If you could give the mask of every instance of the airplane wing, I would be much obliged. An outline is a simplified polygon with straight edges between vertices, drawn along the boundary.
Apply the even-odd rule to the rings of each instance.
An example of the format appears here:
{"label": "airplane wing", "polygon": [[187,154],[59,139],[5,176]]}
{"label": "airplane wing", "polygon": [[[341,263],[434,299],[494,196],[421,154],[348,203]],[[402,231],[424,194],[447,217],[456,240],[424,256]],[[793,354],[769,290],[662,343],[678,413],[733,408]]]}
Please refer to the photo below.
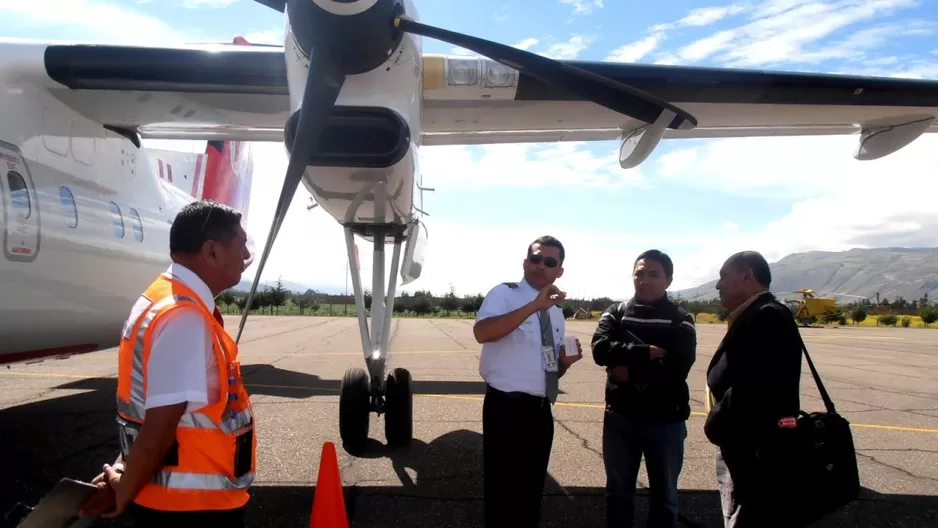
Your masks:
{"label": "airplane wing", "polygon": [[[938,132],[938,81],[789,72],[576,61],[560,61],[642,90],[689,112],[698,119],[698,126],[690,130],[666,130],[665,138],[716,138],[729,137],[851,134],[859,132],[861,126],[898,126],[910,123],[929,132]],[[485,58],[424,56],[424,94],[423,145],[482,143],[615,140],[645,124],[574,96]]]}
{"label": "airplane wing", "polygon": [[[174,47],[149,47],[9,41],[0,43],[0,76],[5,82],[46,89],[65,105],[113,129],[139,133],[144,138],[183,139],[223,139],[249,141],[283,141],[283,126],[290,113],[283,47],[230,45]],[[664,137],[718,138],[723,137],[851,134],[863,127],[902,128],[891,135],[917,137],[920,133],[938,131],[938,81],[801,73],[578,61],[560,61],[648,92],[687,110],[698,119],[698,127],[688,131],[667,130]],[[594,103],[587,102],[487,58],[424,55],[422,145],[609,140],[617,140],[645,125]]]}

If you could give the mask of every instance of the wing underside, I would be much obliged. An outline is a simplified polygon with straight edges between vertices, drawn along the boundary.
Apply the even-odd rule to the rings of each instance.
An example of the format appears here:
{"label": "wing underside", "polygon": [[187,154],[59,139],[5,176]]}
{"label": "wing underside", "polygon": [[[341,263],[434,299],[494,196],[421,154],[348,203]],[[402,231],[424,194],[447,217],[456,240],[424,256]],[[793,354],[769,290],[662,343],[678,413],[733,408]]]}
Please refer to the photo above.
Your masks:
{"label": "wing underside", "polygon": [[[168,48],[70,44],[17,43],[0,43],[0,80],[43,87],[70,108],[103,125],[134,131],[146,138],[282,141],[283,127],[290,110],[283,48],[231,46]],[[687,110],[698,119],[698,127],[689,131],[668,130],[664,137],[716,138],[721,137],[847,134],[859,132],[861,127],[924,123],[925,132],[938,132],[938,81],[817,74],[574,61],[562,61],[647,92]],[[424,145],[613,140],[645,124],[577,98],[526,75],[485,58],[423,56],[423,115],[421,141]]]}

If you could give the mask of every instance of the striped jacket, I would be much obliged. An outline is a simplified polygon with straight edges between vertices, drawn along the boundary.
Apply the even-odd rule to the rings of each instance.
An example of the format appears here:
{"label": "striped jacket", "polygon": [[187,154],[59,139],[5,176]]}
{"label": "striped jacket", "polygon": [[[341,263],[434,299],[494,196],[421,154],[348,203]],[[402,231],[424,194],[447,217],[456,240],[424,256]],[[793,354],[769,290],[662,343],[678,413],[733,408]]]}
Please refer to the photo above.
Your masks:
{"label": "striped jacket", "polygon": [[[627,382],[608,376],[605,392],[607,408],[627,416],[644,421],[669,422],[686,420],[690,414],[689,389],[686,381],[690,370],[696,359],[696,328],[692,316],[665,296],[660,300],[646,304],[632,300],[611,305],[602,314],[592,340],[592,356],[598,365],[606,367],[626,366],[628,371]],[[664,357],[653,360],[649,357],[650,344],[665,349]]]}

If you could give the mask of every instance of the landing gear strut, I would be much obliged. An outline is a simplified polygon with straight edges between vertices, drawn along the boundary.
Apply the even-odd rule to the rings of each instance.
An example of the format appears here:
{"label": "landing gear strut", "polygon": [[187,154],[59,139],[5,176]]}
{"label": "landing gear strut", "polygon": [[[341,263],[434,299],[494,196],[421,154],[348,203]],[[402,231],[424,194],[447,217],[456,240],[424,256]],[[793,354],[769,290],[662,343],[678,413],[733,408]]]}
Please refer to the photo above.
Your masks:
{"label": "landing gear strut", "polygon": [[[387,359],[390,337],[390,326],[404,235],[402,226],[369,226],[367,234],[373,237],[373,278],[370,332],[365,306],[352,225],[344,228],[364,357],[367,369],[349,368],[343,377],[340,394],[340,435],[345,449],[352,454],[360,454],[364,449],[369,436],[370,413],[385,414],[385,434],[388,445],[396,447],[408,445],[412,439],[412,380],[409,372],[401,367],[387,373]],[[393,237],[394,244],[388,288],[385,288],[385,246],[387,237]]]}

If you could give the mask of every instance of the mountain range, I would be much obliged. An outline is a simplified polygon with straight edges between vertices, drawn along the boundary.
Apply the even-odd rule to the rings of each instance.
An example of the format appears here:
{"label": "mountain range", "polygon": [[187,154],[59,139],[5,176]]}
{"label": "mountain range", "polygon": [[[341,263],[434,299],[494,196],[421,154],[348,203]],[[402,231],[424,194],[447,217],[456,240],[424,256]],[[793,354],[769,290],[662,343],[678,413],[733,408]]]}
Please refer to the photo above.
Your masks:
{"label": "mountain range", "polygon": [[[933,300],[938,299],[938,248],[908,248],[891,247],[887,248],[854,249],[840,252],[813,251],[791,254],[770,265],[772,273],[771,291],[782,293],[809,288],[814,290],[816,295],[840,294],[864,297],[876,302],[878,294],[881,300],[893,301],[901,296],[908,301],[917,300],[926,294]],[[715,280],[694,288],[677,291],[671,294],[689,300],[708,300],[718,297]],[[843,297],[837,301],[843,304],[858,300],[853,297]]]}
{"label": "mountain range", "polygon": [[[344,290],[329,284],[308,284],[285,280],[281,280],[282,286],[287,290],[292,292],[303,293],[310,289],[321,293],[333,295],[339,295],[345,293]],[[251,277],[243,279],[231,290],[241,292],[250,292],[254,279],[253,275]],[[277,280],[263,280],[259,282],[258,291],[262,291],[268,286],[272,288],[277,285]],[[349,293],[351,295],[351,286]]]}

